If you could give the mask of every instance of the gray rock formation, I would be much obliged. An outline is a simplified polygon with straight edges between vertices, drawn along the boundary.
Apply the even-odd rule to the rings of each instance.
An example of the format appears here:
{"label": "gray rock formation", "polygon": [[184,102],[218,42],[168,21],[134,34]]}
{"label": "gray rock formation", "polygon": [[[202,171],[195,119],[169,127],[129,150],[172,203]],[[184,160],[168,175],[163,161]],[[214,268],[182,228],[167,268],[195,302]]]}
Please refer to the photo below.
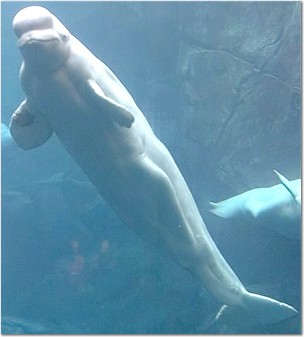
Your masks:
{"label": "gray rock formation", "polygon": [[182,110],[184,134],[196,143],[202,150],[210,153],[216,175],[223,183],[238,191],[271,183],[275,178],[272,173],[272,168],[279,168],[292,178],[300,176],[300,133],[301,107],[300,84],[301,77],[300,62],[300,3],[227,3],[192,4],[196,7],[195,15],[183,27],[184,38],[180,45],[180,55],[178,69],[181,78],[181,91],[186,101]]}

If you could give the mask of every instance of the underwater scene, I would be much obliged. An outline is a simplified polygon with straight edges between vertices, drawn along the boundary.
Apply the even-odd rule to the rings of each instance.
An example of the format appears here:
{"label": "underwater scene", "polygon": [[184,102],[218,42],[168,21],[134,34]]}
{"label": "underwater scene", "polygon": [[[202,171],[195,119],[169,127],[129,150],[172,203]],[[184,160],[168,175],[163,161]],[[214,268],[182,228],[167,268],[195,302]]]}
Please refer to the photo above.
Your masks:
{"label": "underwater scene", "polygon": [[1,238],[1,288],[2,334],[298,334],[302,333],[301,188],[301,2],[190,2],[17,2],[1,1]]}

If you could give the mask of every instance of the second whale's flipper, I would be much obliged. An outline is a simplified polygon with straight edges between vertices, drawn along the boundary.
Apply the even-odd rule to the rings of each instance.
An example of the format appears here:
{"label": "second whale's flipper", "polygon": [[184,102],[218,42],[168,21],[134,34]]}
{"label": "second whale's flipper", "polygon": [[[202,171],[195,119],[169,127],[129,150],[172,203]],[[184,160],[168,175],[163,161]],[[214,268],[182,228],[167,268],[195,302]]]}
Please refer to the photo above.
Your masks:
{"label": "second whale's flipper", "polygon": [[275,170],[273,170],[280,180],[283,185],[289,192],[293,197],[298,204],[301,205],[301,188],[296,189],[291,183],[290,181],[277,171]]}
{"label": "second whale's flipper", "polygon": [[241,197],[239,195],[217,203],[211,202],[209,204],[211,208],[208,210],[212,213],[220,217],[225,218],[234,218],[236,213],[237,214],[242,213],[242,203],[240,202]]}
{"label": "second whale's flipper", "polygon": [[217,203],[211,202],[209,203],[210,207],[209,211],[214,214],[220,217],[225,218],[241,218],[246,217],[249,215],[255,218],[258,214],[262,212],[266,202],[268,201],[270,197],[268,193],[264,193],[266,189],[254,189],[227,199]]}
{"label": "second whale's flipper", "polygon": [[5,157],[5,160],[9,158],[15,154],[22,151],[18,145],[16,143],[11,135],[9,128],[6,124],[2,123],[1,124],[1,147],[2,161]]}

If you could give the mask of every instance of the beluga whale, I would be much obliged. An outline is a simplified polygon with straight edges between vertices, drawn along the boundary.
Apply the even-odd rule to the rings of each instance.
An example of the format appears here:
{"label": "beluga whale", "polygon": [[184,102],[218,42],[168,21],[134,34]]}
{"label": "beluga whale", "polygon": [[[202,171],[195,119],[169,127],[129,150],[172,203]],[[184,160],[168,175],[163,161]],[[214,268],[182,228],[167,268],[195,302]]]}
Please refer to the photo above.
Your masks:
{"label": "beluga whale", "polygon": [[270,187],[256,188],[217,203],[210,202],[210,212],[220,217],[230,219],[241,219],[246,221],[274,231],[284,236],[289,239],[300,239],[301,235],[301,179],[297,179],[290,181],[276,170],[274,172],[281,183]]}
{"label": "beluga whale", "polygon": [[43,7],[31,6],[23,9],[17,13],[13,21],[13,26],[23,60],[20,72],[20,82],[26,97],[13,114],[11,120],[10,131],[17,144],[24,149],[32,149],[44,143],[55,133],[64,147],[68,151],[97,189],[100,194],[122,220],[144,239],[169,253],[179,264],[192,272],[199,281],[226,309],[230,307],[246,311],[262,323],[271,323],[281,321],[297,314],[297,310],[289,305],[267,297],[247,291],[218,249],[208,231],[186,182],[167,148],[156,136],[143,114],[125,87],[107,66],[90,52],[56,17]]}
{"label": "beluga whale", "polygon": [[9,128],[6,124],[2,123],[1,124],[1,145],[2,161],[3,159],[5,160],[7,159],[14,154],[20,152],[18,151],[22,151],[16,144],[12,136],[11,135]]}

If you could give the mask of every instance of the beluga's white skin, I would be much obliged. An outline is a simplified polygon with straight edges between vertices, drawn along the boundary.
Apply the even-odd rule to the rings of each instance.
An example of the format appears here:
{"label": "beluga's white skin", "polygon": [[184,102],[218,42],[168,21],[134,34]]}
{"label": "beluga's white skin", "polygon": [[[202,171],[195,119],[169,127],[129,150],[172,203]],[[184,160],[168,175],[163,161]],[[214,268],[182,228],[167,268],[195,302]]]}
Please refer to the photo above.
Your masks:
{"label": "beluga's white skin", "polygon": [[217,203],[210,203],[211,207],[210,212],[222,218],[239,219],[243,219],[255,223],[279,233],[290,239],[300,239],[301,235],[301,179],[290,181],[278,172],[274,171],[282,183],[271,187],[261,188],[256,188]]}
{"label": "beluga's white skin", "polygon": [[218,301],[226,305],[222,310],[230,306],[244,310],[261,322],[272,323],[294,316],[297,312],[293,307],[269,298],[248,292],[222,256],[209,234],[187,185],[168,150],[153,132],[144,116],[126,89],[108,67],[98,59],[63,26],[58,19],[43,7],[34,6],[25,8],[15,15],[13,25],[23,59],[20,75],[21,84],[26,97],[12,116],[10,130],[16,142],[24,149],[31,149],[44,143],[54,132],[68,151],[94,184],[102,196],[112,207],[122,220],[145,239],[170,252],[177,262],[191,271],[205,288],[209,290]]}

